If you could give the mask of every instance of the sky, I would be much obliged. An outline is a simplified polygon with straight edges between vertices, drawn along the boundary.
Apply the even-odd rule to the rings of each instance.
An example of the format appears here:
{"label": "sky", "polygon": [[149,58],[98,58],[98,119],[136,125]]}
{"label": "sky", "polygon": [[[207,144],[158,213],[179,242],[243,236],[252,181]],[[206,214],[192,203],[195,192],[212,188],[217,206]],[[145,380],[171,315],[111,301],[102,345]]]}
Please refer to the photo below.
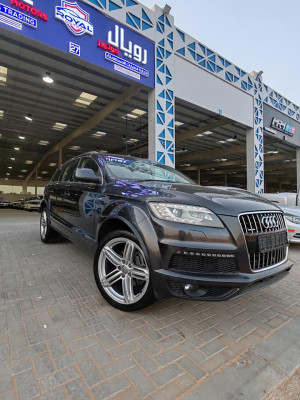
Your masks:
{"label": "sky", "polygon": [[176,26],[238,66],[249,72],[263,70],[263,82],[271,87],[289,100],[300,106],[300,0],[253,0],[249,1],[241,0],[140,0],[140,2],[149,8],[156,4],[163,8],[168,3],[172,8],[170,14],[174,15],[174,21]]}

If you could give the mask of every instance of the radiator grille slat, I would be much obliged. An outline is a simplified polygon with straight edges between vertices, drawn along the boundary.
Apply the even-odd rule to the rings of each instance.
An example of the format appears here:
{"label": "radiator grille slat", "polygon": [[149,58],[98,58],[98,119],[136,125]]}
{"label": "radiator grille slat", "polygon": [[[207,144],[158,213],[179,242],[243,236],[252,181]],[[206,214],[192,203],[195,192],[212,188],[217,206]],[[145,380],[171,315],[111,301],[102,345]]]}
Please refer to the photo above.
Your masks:
{"label": "radiator grille slat", "polygon": [[[282,213],[278,212],[273,212],[269,213],[265,213],[249,214],[240,215],[239,219],[243,230],[244,234],[248,235],[262,233],[274,232],[279,231],[285,229],[285,225],[284,220]],[[264,218],[271,218],[271,220],[267,220],[264,225]]]}
{"label": "radiator grille slat", "polygon": [[[244,214],[239,216],[240,223],[248,246],[248,238],[254,237],[263,234],[281,232],[286,230],[283,214],[280,212],[266,212],[264,213],[254,213]],[[249,254],[250,266],[253,271],[257,271],[274,266],[285,260],[287,253],[287,245],[281,248],[260,253],[258,249],[250,251]]]}
{"label": "radiator grille slat", "polygon": [[192,272],[204,274],[214,273],[227,274],[237,273],[238,271],[237,263],[236,258],[209,257],[190,255],[174,254],[171,258],[169,265],[170,269],[183,271],[188,272]]}

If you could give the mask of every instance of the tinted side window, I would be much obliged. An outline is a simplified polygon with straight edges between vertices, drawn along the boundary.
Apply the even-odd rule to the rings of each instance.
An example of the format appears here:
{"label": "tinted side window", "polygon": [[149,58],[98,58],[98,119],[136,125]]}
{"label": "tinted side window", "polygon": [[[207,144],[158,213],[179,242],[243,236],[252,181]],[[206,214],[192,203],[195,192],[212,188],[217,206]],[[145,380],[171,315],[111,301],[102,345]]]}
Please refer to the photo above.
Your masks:
{"label": "tinted side window", "polygon": [[61,171],[61,168],[58,168],[55,172],[51,179],[51,182],[54,182],[59,180],[59,176]]}
{"label": "tinted side window", "polygon": [[101,173],[97,164],[93,159],[89,158],[82,158],[80,162],[78,168],[88,168],[93,170],[97,176],[101,176]]}
{"label": "tinted side window", "polygon": [[62,173],[60,177],[60,181],[66,182],[67,181],[72,181],[74,172],[78,163],[78,159],[76,159],[67,164],[66,165],[63,169]]}

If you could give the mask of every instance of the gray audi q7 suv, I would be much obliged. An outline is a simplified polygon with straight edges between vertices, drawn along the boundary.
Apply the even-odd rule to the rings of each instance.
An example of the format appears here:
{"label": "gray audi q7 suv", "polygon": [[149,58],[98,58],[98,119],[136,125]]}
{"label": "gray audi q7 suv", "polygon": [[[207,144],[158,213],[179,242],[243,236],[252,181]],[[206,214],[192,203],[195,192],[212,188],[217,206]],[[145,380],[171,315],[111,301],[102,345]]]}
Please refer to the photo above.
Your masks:
{"label": "gray audi q7 suv", "polygon": [[68,161],[57,170],[46,188],[41,206],[41,219],[40,228],[41,240],[46,243],[62,235],[81,245],[95,250],[94,269],[95,279],[100,292],[107,301],[121,310],[131,311],[146,307],[156,298],[172,295],[186,299],[211,300],[226,300],[271,284],[286,276],[293,264],[288,259],[287,232],[282,212],[275,205],[246,194],[202,187],[172,168],[144,159],[91,152],[76,157]]}

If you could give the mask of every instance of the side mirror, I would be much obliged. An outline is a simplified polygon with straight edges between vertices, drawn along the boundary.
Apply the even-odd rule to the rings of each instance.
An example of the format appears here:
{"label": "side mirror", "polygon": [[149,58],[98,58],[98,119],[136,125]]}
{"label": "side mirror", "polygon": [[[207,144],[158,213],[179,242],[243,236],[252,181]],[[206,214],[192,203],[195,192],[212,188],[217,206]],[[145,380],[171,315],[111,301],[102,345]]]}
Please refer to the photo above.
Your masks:
{"label": "side mirror", "polygon": [[83,182],[98,183],[100,184],[102,180],[100,176],[97,176],[93,170],[88,168],[80,168],[76,170],[75,175],[76,180]]}

